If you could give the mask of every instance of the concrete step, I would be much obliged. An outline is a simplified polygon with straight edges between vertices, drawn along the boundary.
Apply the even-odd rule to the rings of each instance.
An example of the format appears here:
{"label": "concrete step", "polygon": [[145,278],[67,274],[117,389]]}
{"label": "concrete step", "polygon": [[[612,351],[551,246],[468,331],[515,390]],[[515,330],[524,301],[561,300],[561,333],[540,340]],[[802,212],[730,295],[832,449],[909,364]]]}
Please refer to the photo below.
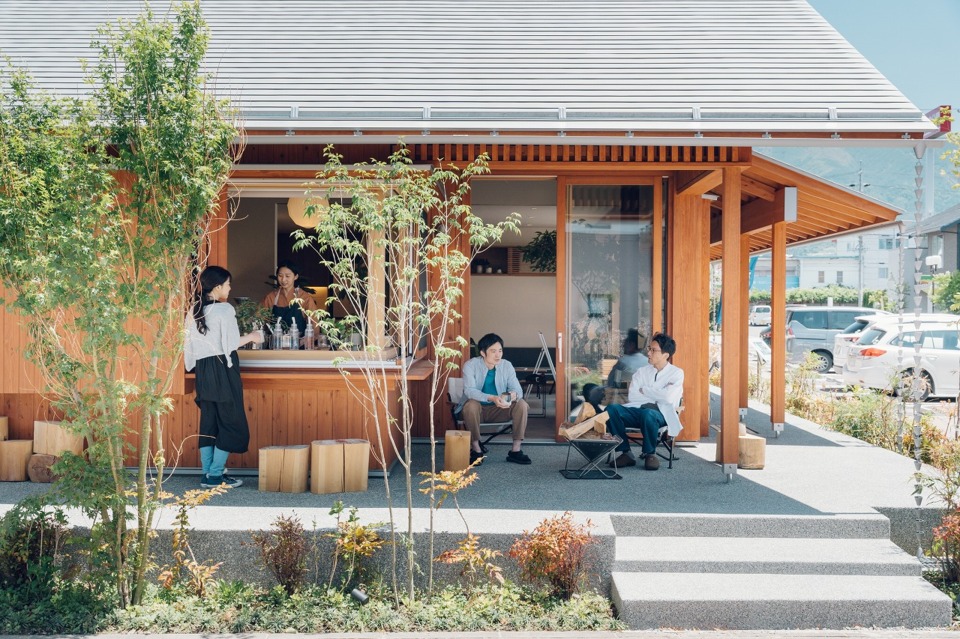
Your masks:
{"label": "concrete step", "polygon": [[675,513],[645,513],[641,515],[617,514],[610,515],[617,536],[699,537],[842,538],[890,538],[890,524],[888,518],[878,513],[824,515],[814,514],[809,515],[699,514]]}
{"label": "concrete step", "polygon": [[857,626],[917,628],[949,626],[952,606],[949,598],[920,577],[890,576],[682,573],[614,572],[612,576],[612,597],[620,617],[633,629],[677,628],[682,629],[778,629],[847,628]]}
{"label": "concrete step", "polygon": [[850,575],[920,576],[921,572],[920,562],[887,539],[838,539],[715,537],[616,537],[614,571],[669,572],[758,573]]}

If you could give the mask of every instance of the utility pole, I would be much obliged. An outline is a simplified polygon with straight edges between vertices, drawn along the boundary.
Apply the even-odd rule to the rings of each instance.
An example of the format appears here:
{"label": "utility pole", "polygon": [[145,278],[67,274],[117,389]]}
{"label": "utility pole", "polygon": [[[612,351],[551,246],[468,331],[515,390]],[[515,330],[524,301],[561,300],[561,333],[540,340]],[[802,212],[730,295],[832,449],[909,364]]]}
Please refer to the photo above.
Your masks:
{"label": "utility pole", "polygon": [[863,236],[861,233],[858,237],[858,286],[859,290],[858,295],[858,306],[863,307],[864,301],[864,245]]}

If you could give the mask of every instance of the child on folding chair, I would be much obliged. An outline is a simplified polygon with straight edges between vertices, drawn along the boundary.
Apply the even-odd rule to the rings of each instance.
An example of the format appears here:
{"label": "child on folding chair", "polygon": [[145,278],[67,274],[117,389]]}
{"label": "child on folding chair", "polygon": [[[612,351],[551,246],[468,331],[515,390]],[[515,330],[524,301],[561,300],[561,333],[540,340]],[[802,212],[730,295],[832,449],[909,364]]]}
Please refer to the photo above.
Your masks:
{"label": "child on folding chair", "polygon": [[676,351],[676,342],[668,334],[658,333],[652,338],[647,350],[649,364],[636,370],[630,383],[627,403],[607,405],[606,412],[610,415],[607,424],[608,431],[624,440],[615,450],[621,453],[611,464],[620,467],[637,465],[627,435],[627,428],[639,429],[643,436],[642,450],[645,470],[657,470],[660,465],[655,453],[660,429],[666,425],[669,436],[675,436],[682,429],[676,410],[682,399],[684,376],[683,370],[671,364],[669,360]]}

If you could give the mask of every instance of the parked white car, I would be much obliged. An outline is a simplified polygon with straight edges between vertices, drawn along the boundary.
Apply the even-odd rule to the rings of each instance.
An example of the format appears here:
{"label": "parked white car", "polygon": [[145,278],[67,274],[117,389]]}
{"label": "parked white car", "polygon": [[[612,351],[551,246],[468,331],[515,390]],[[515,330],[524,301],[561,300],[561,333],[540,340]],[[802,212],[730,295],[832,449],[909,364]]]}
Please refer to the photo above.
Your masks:
{"label": "parked white car", "polygon": [[771,322],[771,307],[768,305],[754,305],[751,310],[748,317],[748,321],[751,326],[757,325],[762,326],[768,326]]}
{"label": "parked white car", "polygon": [[[919,328],[914,317],[907,314],[902,320],[889,316],[875,323],[864,331],[856,343],[850,347],[843,371],[843,380],[846,385],[858,385],[873,389],[898,391],[915,379],[920,380],[919,399],[924,400],[931,396],[956,396],[960,391],[960,317],[939,315],[939,319],[921,316]],[[920,358],[919,369],[914,360],[918,343]]]}
{"label": "parked white car", "polygon": [[837,372],[841,372],[846,361],[849,348],[858,340],[863,331],[871,326],[876,322],[891,317],[888,313],[857,316],[854,322],[849,325],[840,333],[834,336],[833,359],[834,367]]}

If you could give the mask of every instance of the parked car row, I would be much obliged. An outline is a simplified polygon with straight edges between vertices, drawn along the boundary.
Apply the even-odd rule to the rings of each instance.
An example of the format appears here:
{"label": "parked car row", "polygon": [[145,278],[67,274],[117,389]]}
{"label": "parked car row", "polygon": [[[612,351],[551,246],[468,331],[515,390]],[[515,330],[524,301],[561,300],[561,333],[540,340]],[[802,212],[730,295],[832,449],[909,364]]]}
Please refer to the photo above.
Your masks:
{"label": "parked car row", "polygon": [[[786,309],[786,347],[790,361],[801,361],[811,352],[817,357],[816,371],[826,372],[835,367],[846,385],[898,392],[916,391],[916,395],[921,401],[933,396],[956,397],[960,392],[960,316],[940,313],[908,314],[896,316],[886,312],[860,307],[791,306]],[[768,327],[759,335],[768,346],[772,329]]]}
{"label": "parked car row", "polygon": [[[786,348],[790,361],[797,362],[802,361],[812,352],[817,360],[816,371],[827,372],[835,365],[834,345],[836,336],[856,322],[859,316],[878,314],[885,312],[863,307],[805,306],[787,306],[786,311]],[[770,346],[771,327],[761,332],[760,337]]]}

